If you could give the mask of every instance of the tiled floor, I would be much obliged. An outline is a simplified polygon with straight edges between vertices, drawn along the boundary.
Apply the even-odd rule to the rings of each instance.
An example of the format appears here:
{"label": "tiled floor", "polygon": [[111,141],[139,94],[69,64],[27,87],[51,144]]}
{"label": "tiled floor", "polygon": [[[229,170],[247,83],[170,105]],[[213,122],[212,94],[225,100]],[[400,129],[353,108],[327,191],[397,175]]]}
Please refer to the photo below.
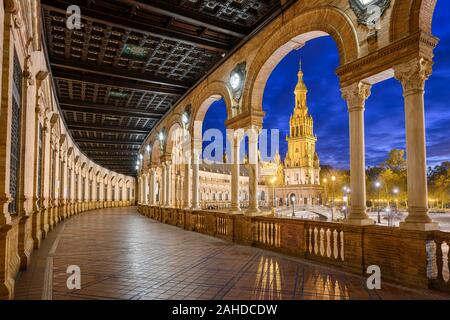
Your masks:
{"label": "tiled floor", "polygon": [[[33,254],[31,267],[19,276],[16,288],[16,299],[244,299],[401,299],[438,298],[429,292],[419,292],[382,283],[382,290],[372,291],[365,289],[365,279],[304,261],[250,247],[240,246],[213,238],[155,222],[137,214],[134,208],[100,210],[82,214],[72,218],[51,232],[41,248]],[[66,281],[70,275],[65,272],[70,265],[78,265],[81,270],[81,290],[67,290]]]}

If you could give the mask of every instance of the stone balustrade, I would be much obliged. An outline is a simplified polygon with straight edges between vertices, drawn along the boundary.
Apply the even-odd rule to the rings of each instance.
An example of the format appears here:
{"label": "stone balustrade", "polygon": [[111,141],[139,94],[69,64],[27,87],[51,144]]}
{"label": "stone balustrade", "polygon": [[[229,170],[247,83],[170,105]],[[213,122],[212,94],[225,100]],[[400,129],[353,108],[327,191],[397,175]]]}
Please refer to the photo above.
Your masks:
{"label": "stone balustrade", "polygon": [[352,225],[335,222],[268,217],[251,217],[240,214],[232,214],[225,212],[198,210],[196,211],[148,206],[139,206],[139,212],[152,219],[188,230],[235,242],[239,244],[253,246],[325,264],[368,277],[366,270],[370,265],[380,266],[382,280],[418,288],[429,288],[450,292],[448,255],[449,251],[450,233],[431,231],[408,230],[397,228],[371,225],[365,226]]}
{"label": "stone balustrade", "polygon": [[450,243],[450,234],[445,232],[435,231],[427,242],[428,266],[428,278],[430,279],[432,288],[445,291],[450,291],[449,253]]}

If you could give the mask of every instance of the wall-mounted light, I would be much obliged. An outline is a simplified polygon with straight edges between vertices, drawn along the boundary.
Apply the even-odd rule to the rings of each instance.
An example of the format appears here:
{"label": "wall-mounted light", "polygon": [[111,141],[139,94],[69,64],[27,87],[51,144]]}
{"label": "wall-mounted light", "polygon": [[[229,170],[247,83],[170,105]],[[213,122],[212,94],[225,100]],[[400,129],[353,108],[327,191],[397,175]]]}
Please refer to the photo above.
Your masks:
{"label": "wall-mounted light", "polygon": [[229,78],[229,85],[231,89],[233,96],[234,100],[237,102],[241,99],[246,76],[246,62],[243,62],[239,64],[231,71]]}
{"label": "wall-mounted light", "polygon": [[189,122],[189,118],[186,112],[184,112],[181,117],[181,119],[184,125],[187,125]]}
{"label": "wall-mounted light", "polygon": [[230,85],[233,90],[237,90],[240,87],[241,83],[241,77],[238,72],[233,72],[230,77]]}
{"label": "wall-mounted light", "polygon": [[159,132],[158,137],[159,141],[162,142],[164,141],[165,137],[164,132],[160,131],[162,132]]}

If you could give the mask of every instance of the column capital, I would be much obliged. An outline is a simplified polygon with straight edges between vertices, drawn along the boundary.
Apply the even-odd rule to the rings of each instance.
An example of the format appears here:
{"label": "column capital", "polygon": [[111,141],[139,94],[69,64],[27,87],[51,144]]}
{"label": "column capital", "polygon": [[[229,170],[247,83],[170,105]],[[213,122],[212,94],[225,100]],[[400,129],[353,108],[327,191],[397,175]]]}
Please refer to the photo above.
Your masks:
{"label": "column capital", "polygon": [[357,82],[353,84],[346,87],[341,88],[342,96],[347,102],[349,111],[350,112],[358,110],[363,110],[364,108],[365,102],[371,94],[371,85],[363,82]]}
{"label": "column capital", "polygon": [[404,90],[404,94],[407,95],[412,93],[417,90],[424,91],[425,82],[430,76],[432,74],[432,70],[433,62],[427,59],[420,57],[394,67],[395,78],[401,82]]}

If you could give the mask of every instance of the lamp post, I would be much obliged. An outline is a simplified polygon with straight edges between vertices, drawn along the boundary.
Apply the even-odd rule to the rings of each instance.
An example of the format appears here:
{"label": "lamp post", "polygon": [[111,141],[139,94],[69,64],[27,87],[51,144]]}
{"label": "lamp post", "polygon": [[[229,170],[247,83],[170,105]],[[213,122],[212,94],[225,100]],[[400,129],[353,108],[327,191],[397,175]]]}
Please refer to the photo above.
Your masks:
{"label": "lamp post", "polygon": [[275,177],[272,177],[271,181],[273,189],[273,202],[272,211],[274,214],[276,210],[276,206],[275,189],[275,184],[277,180],[277,177],[273,176]]}
{"label": "lamp post", "polygon": [[331,217],[331,221],[334,221],[334,217],[335,201],[335,185],[336,177],[334,176],[331,177],[332,183],[332,200]]}
{"label": "lamp post", "polygon": [[325,186],[325,207],[328,203],[328,199],[327,186],[327,181],[329,181],[325,178],[324,177],[323,182]]}
{"label": "lamp post", "polygon": [[395,207],[395,212],[398,213],[398,196],[399,190],[398,188],[394,188],[393,191],[393,193],[395,197],[395,201],[396,205],[395,203],[396,209]]}
{"label": "lamp post", "polygon": [[292,217],[295,217],[295,202],[296,198],[294,194],[291,198],[293,210],[292,215]]}
{"label": "lamp post", "polygon": [[346,186],[343,188],[345,196],[344,199],[345,203],[344,216],[345,221],[347,218],[347,210],[349,203],[348,198],[350,191],[350,189]]}
{"label": "lamp post", "polygon": [[378,180],[375,184],[376,189],[377,187],[378,195],[377,209],[378,213],[378,224],[381,224],[380,207],[380,190],[381,184]]}
{"label": "lamp post", "polygon": [[392,222],[391,210],[389,206],[386,208],[386,212],[388,216],[388,226],[391,226]]}

